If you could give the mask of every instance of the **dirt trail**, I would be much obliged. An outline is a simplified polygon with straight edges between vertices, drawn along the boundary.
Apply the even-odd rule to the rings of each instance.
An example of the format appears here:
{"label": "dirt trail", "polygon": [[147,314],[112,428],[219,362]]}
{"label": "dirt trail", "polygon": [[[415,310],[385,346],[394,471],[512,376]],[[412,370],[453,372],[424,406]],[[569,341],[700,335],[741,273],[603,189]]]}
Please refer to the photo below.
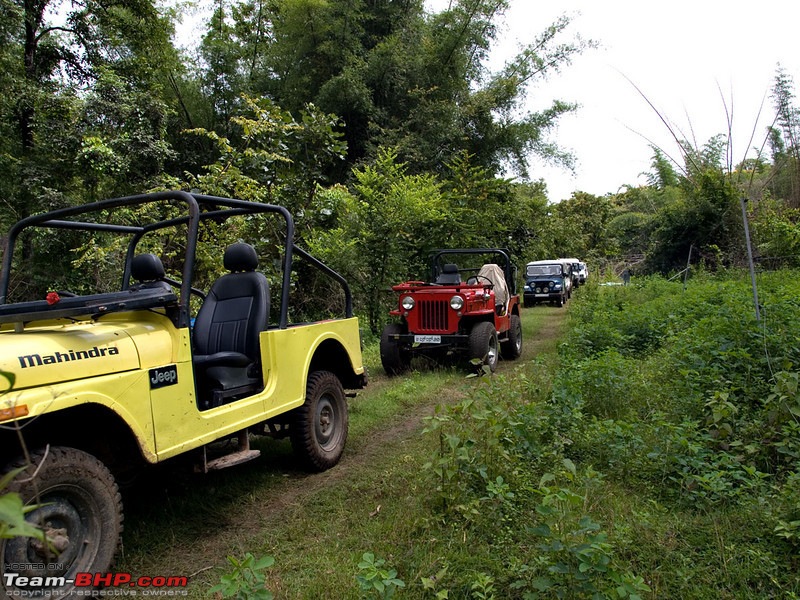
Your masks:
{"label": "dirt trail", "polygon": [[[271,457],[258,459],[256,469],[273,469],[276,481],[270,481],[266,490],[255,490],[232,502],[224,517],[207,522],[192,515],[184,525],[178,508],[166,506],[157,518],[164,520],[164,512],[170,512],[165,529],[169,529],[169,540],[163,540],[153,548],[142,548],[152,538],[142,531],[148,528],[146,510],[158,511],[158,502],[172,503],[168,492],[164,498],[158,494],[148,499],[134,498],[132,525],[127,528],[126,543],[130,554],[122,559],[119,567],[146,575],[175,566],[180,574],[195,574],[223,564],[226,555],[245,552],[239,545],[258,531],[268,530],[272,524],[281,522],[292,508],[303,504],[305,500],[354,478],[375,463],[378,458],[402,452],[402,444],[421,432],[424,417],[432,414],[436,405],[456,399],[456,392],[443,390],[428,402],[405,411],[389,424],[377,428],[350,446],[337,467],[323,473],[307,474],[294,471],[281,473],[281,465],[264,467]],[[523,341],[523,354],[517,362],[500,361],[498,373],[510,370],[522,362],[535,359],[544,347],[552,346],[559,337],[567,311],[552,309],[533,335],[527,335]],[[368,402],[370,395],[392,383],[382,372],[371,374],[370,386],[359,395],[358,402]],[[194,480],[191,485],[207,486],[209,493],[214,493],[216,485],[224,485],[229,474],[242,466],[227,470],[217,483]],[[142,502],[149,503],[148,509],[143,508]],[[527,310],[551,310],[539,308]]]}

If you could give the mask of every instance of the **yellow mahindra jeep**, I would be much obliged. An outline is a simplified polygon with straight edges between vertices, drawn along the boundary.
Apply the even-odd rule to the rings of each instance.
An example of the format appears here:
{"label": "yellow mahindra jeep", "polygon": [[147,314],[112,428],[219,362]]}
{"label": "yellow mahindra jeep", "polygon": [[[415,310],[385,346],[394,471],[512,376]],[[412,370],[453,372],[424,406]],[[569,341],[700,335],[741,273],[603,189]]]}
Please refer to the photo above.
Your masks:
{"label": "yellow mahindra jeep", "polygon": [[[8,487],[34,508],[26,518],[46,532],[47,541],[26,537],[0,540],[0,584],[10,593],[45,595],[72,589],[76,574],[108,571],[119,544],[123,517],[119,486],[139,467],[188,454],[201,472],[222,468],[256,457],[260,452],[249,445],[253,435],[289,437],[294,451],[314,471],[332,468],[342,456],[348,429],[347,396],[367,384],[349,286],[341,276],[294,244],[294,220],[284,207],[175,191],[112,199],[24,218],[9,230],[0,275],[0,452],[6,471],[28,465]],[[53,267],[34,273],[36,248],[47,248]],[[77,273],[57,267],[66,252]],[[321,317],[311,318],[315,296]],[[298,309],[289,300],[296,295],[303,299]],[[219,248],[220,236],[233,243]],[[305,283],[316,291],[303,293]]]}

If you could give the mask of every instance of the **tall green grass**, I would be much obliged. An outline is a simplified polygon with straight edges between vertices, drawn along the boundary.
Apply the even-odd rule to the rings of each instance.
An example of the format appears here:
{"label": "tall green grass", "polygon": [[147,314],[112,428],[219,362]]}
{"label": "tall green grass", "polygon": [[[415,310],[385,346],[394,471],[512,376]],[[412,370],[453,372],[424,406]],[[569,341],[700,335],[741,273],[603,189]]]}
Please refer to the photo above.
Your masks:
{"label": "tall green grass", "polygon": [[800,398],[797,393],[800,319],[800,284],[795,271],[759,275],[762,320],[756,320],[749,280],[745,275],[695,278],[686,286],[653,278],[628,287],[592,288],[573,306],[571,342],[563,348],[562,394],[555,400],[572,415],[571,444],[564,452],[571,460],[604,473],[615,497],[598,508],[615,520],[617,532],[630,531],[629,540],[620,535],[620,544],[658,597],[683,598],[795,597],[800,591],[797,563],[800,544],[800,500],[797,494],[797,474],[800,461]]}

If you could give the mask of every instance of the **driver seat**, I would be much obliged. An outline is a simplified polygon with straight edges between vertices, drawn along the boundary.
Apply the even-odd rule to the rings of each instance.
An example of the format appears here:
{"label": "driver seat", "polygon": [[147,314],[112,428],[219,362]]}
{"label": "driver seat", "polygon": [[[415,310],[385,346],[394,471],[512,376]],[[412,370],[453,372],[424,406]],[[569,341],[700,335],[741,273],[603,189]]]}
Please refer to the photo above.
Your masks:
{"label": "driver seat", "polygon": [[225,250],[223,265],[230,272],[222,276],[213,283],[196,317],[193,332],[194,365],[199,409],[204,410],[219,406],[254,393],[263,387],[260,360],[260,333],[266,330],[269,312],[269,285],[265,276],[257,271],[258,257],[255,250],[251,245],[239,242],[231,245]]}
{"label": "driver seat", "polygon": [[448,263],[443,265],[441,274],[436,279],[435,283],[446,285],[459,284],[461,283],[461,279],[458,267],[456,264]]}

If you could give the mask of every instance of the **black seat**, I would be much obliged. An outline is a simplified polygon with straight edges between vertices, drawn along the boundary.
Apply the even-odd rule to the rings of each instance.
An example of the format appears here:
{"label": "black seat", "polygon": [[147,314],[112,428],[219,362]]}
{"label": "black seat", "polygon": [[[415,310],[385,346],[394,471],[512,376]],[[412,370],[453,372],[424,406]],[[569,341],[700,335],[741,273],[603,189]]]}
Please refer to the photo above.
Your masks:
{"label": "black seat", "polygon": [[131,278],[137,282],[128,288],[132,290],[151,289],[163,289],[168,292],[172,293],[173,289],[170,284],[165,281],[165,270],[161,260],[157,255],[150,253],[136,255],[132,260],[131,265]]}
{"label": "black seat", "polygon": [[443,265],[441,274],[436,279],[435,283],[445,285],[459,284],[462,283],[458,267],[456,264],[448,263]]}
{"label": "black seat", "polygon": [[194,324],[193,337],[194,362],[199,408],[204,409],[212,408],[251,394],[262,387],[261,372],[259,334],[266,329],[269,313],[269,285],[265,275],[255,271],[258,265],[258,259],[255,249],[247,243],[234,243],[227,248],[224,255],[224,267],[230,272],[214,282],[198,313]]}

